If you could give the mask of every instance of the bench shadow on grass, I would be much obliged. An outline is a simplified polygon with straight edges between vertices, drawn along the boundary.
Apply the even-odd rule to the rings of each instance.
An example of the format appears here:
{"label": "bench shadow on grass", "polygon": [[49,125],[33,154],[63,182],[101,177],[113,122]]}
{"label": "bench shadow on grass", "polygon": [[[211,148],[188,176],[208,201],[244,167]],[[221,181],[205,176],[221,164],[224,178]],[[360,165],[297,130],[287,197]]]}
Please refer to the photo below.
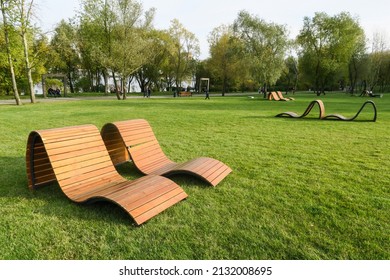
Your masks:
{"label": "bench shadow on grass", "polygon": [[45,215],[49,217],[55,217],[59,219],[72,221],[76,219],[88,221],[95,221],[102,223],[124,225],[136,229],[135,223],[131,217],[119,206],[111,202],[102,200],[96,201],[91,200],[83,203],[77,203],[70,200],[62,191],[58,184],[54,182],[44,186],[39,187],[34,190],[29,189],[28,184],[25,163],[25,158],[21,157],[0,157],[0,163],[3,169],[0,173],[0,177],[2,181],[0,188],[0,198],[5,198],[9,203],[9,207],[20,207],[20,203],[27,204],[17,211],[30,211],[37,215]]}
{"label": "bench shadow on grass", "polygon": [[[134,221],[121,207],[110,201],[98,200],[92,200],[82,203],[77,203],[72,201],[64,194],[56,181],[45,186],[41,186],[34,190],[28,189],[28,184],[24,157],[0,157],[0,165],[5,166],[15,167],[11,173],[8,168],[2,170],[0,174],[4,183],[0,187],[0,198],[6,198],[10,201],[10,205],[15,205],[20,202],[29,204],[23,209],[34,212],[34,214],[45,215],[66,221],[77,220],[94,221],[105,224],[114,224],[128,226],[132,229],[138,229]],[[192,188],[213,188],[205,182],[197,177],[185,175],[173,175],[168,178],[188,190]],[[133,163],[129,162],[116,167],[119,174],[128,180],[133,180],[145,176],[136,169]]]}
{"label": "bench shadow on grass", "polygon": [[246,119],[256,119],[271,120],[288,121],[286,120],[291,121],[291,120],[298,121],[323,121],[316,117],[296,118],[284,117],[266,116],[246,116],[241,118]]}
{"label": "bench shadow on grass", "polygon": [[[174,175],[167,176],[167,178],[173,181],[180,186],[183,187],[183,186],[203,188],[213,188],[201,179],[193,175],[183,174],[172,174]],[[144,176],[140,171],[138,171],[132,162],[127,162],[116,166],[116,168],[119,174],[129,180],[133,180],[138,178]]]}
{"label": "bench shadow on grass", "polygon": [[[128,226],[132,229],[138,228],[133,220],[121,207],[110,201],[98,200],[92,200],[82,203],[77,203],[70,200],[62,191],[57,182],[54,182],[44,186],[39,187],[33,191],[28,188],[28,184],[25,163],[25,158],[19,157],[0,157],[0,164],[3,166],[10,166],[17,167],[12,174],[5,169],[0,174],[6,174],[2,180],[7,182],[0,187],[0,199],[5,197],[10,200],[10,205],[26,201],[29,205],[25,206],[26,211],[31,211],[35,214],[48,216],[63,220],[77,220],[94,221],[105,224],[114,224]],[[168,178],[188,190],[193,187],[204,188],[213,188],[202,180],[193,176],[183,175],[173,175]],[[129,162],[116,167],[119,174],[128,180],[133,180],[145,176],[136,169],[133,163]]]}
{"label": "bench shadow on grass", "polygon": [[244,119],[271,119],[283,121],[300,121],[302,122],[313,121],[335,123],[362,123],[375,122],[371,119],[365,118],[350,120],[330,119],[320,119],[317,117],[312,116],[300,118],[286,117],[265,116],[245,116]]}

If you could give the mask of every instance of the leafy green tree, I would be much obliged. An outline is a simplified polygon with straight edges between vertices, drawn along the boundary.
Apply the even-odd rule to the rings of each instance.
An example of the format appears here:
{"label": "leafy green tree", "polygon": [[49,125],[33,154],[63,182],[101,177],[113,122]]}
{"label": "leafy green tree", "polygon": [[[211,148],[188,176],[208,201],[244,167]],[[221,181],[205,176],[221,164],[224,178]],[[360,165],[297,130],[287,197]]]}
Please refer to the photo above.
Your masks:
{"label": "leafy green tree", "polygon": [[300,53],[300,59],[301,71],[306,79],[314,86],[314,90],[319,94],[324,93],[327,86],[332,86],[336,80],[340,78],[339,74],[345,70],[353,55],[358,50],[358,44],[361,43],[363,31],[357,20],[353,18],[347,13],[344,12],[332,17],[324,13],[316,13],[314,18],[304,17],[304,25],[297,38],[297,42],[301,48]]}
{"label": "leafy green tree", "polygon": [[[142,92],[144,92],[147,87],[155,88],[160,91],[167,87],[166,80],[165,71],[169,62],[169,47],[169,43],[171,38],[167,32],[163,30],[157,30],[153,29],[148,32],[150,40],[153,42],[152,47],[154,54],[152,60],[142,66],[134,75]],[[172,76],[169,74],[168,78]]]}
{"label": "leafy green tree", "polygon": [[176,19],[171,21],[171,25],[168,32],[169,32],[171,39],[169,46],[169,56],[168,63],[165,68],[165,72],[174,75],[169,79],[173,79],[176,85],[176,88],[182,88],[182,82],[191,79],[195,75],[196,63],[197,58],[200,52],[199,44],[198,40],[194,34],[189,31]]}
{"label": "leafy green tree", "polygon": [[293,94],[294,93],[298,86],[299,77],[299,73],[298,58],[294,56],[290,55],[285,60],[285,67],[283,67],[283,72],[281,76],[276,85],[278,87],[279,87],[283,88],[286,92],[287,94],[290,90]]}
{"label": "leafy green tree", "polygon": [[144,12],[141,4],[132,0],[120,0],[114,1],[114,10],[117,16],[117,23],[114,28],[113,45],[112,53],[113,57],[112,62],[114,67],[119,73],[121,77],[121,86],[123,99],[126,99],[126,92],[125,88],[126,83],[136,71],[149,62],[156,56],[156,52],[154,50],[154,39],[150,32],[152,23],[154,16],[154,9]]}
{"label": "leafy green tree", "polygon": [[252,77],[255,81],[263,82],[265,91],[267,91],[267,86],[274,85],[281,75],[283,70],[284,60],[289,43],[285,26],[272,23],[268,23],[256,16],[254,16],[245,11],[241,11],[234,23],[234,30],[239,38],[242,40],[245,46],[248,67]]}
{"label": "leafy green tree", "polygon": [[66,74],[69,82],[70,90],[73,94],[75,92],[74,87],[74,80],[77,76],[80,62],[79,57],[79,51],[77,47],[76,40],[76,27],[72,23],[68,23],[62,19],[55,29],[55,33],[51,41],[51,45],[54,50],[56,55],[54,60],[51,62],[50,69],[52,71],[57,71]]}
{"label": "leafy green tree", "polygon": [[229,91],[229,86],[234,86],[239,80],[243,80],[246,74],[245,62],[242,54],[244,47],[241,40],[234,36],[232,26],[225,26],[223,25],[216,28],[210,33],[208,40],[210,45],[210,59],[208,64],[215,81],[221,81],[222,85],[222,96]]}
{"label": "leafy green tree", "polygon": [[367,66],[366,40],[365,39],[364,33],[362,33],[360,38],[357,42],[353,51],[350,59],[348,63],[348,73],[349,87],[348,91],[353,94],[357,91],[358,81],[363,79],[364,75],[366,75],[368,67]]}
{"label": "leafy green tree", "polygon": [[126,98],[125,83],[130,80],[132,75],[144,65],[152,60],[155,55],[153,38],[150,34],[154,13],[154,9],[144,11],[141,3],[133,0],[83,0],[83,10],[80,15],[80,41],[82,53],[85,54],[85,61],[92,65],[91,61],[95,61],[94,67],[102,70],[105,81],[105,92],[108,93],[109,89],[108,83],[109,77],[109,73],[111,73],[114,84],[115,91],[118,99]]}
{"label": "leafy green tree", "polygon": [[369,55],[369,68],[367,80],[370,92],[371,90],[372,92],[377,85],[382,85],[382,89],[386,79],[386,72],[388,72],[388,67],[386,62],[388,59],[389,52],[384,34],[378,33],[374,33],[371,52]]}
{"label": "leafy green tree", "polygon": [[[109,77],[111,72],[113,74],[115,90],[118,88],[117,81],[115,77],[115,69],[112,61],[113,53],[113,43],[114,29],[117,21],[117,17],[112,4],[113,0],[83,0],[82,5],[83,9],[80,13],[79,18],[80,25],[79,30],[79,41],[81,45],[80,48],[83,54],[84,62],[88,63],[96,69],[101,69],[105,83],[105,93],[108,94],[110,90],[109,85]],[[118,98],[120,98],[119,93],[117,93]]]}

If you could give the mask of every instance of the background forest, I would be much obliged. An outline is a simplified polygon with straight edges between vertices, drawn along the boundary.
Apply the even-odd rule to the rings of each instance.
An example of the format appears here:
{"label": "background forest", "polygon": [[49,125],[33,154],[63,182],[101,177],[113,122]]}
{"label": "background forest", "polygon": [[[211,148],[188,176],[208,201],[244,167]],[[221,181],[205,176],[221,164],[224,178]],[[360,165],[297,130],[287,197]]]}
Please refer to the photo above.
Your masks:
{"label": "background forest", "polygon": [[[81,0],[81,10],[72,19],[60,21],[53,32],[45,34],[34,20],[36,6],[33,0],[0,0],[1,5],[0,38],[0,95],[13,96],[17,104],[21,104],[20,94],[30,95],[31,103],[35,103],[34,85],[41,83],[43,74],[66,74],[68,91],[72,93],[89,92],[116,93],[119,99],[125,99],[128,92],[145,91],[148,87],[154,91],[171,91],[187,89],[200,92],[199,78],[210,77],[210,91],[225,93],[238,91],[277,90],[287,91],[310,90],[318,94],[338,90],[358,94],[364,91],[386,92],[390,90],[390,50],[384,34],[376,33],[370,42],[356,17],[344,12],[334,15],[319,12],[302,19],[302,26],[297,38],[289,38],[288,26],[266,21],[244,10],[238,13],[236,19],[229,25],[217,26],[208,34],[209,58],[199,59],[200,50],[198,38],[177,19],[172,19],[170,28],[166,30],[156,29],[153,24],[156,9],[144,10],[142,2],[131,0]],[[48,86],[60,87],[64,85],[55,80],[47,80]]]}

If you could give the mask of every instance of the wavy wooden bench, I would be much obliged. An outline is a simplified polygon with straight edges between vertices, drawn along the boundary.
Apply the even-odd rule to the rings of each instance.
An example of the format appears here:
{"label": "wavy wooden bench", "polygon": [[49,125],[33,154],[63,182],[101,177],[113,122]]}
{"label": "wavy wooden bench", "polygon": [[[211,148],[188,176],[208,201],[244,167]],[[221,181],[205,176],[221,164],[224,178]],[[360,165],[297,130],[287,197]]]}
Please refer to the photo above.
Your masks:
{"label": "wavy wooden bench", "polygon": [[146,176],[132,181],[125,180],[116,170],[107,151],[98,129],[92,125],[79,126],[33,131],[29,134],[26,153],[26,162],[29,188],[33,189],[56,181],[66,196],[71,200],[79,203],[97,200],[107,200],[120,206],[133,218],[137,225],[141,224],[169,207],[186,198],[187,195],[182,188],[172,181],[164,177],[153,175]]}
{"label": "wavy wooden bench", "polygon": [[213,158],[203,157],[193,159],[183,163],[177,163],[172,161],[165,155],[160,146],[149,123],[146,120],[141,119],[124,121],[105,124],[102,129],[101,133],[112,160],[116,164],[124,163],[130,159],[134,162],[135,166],[144,174],[151,174],[168,176],[173,174],[182,173],[194,175],[204,180],[213,186],[215,186],[227,176],[232,170],[225,164]]}
{"label": "wavy wooden bench", "polygon": [[269,92],[268,95],[268,100],[273,101],[271,100],[281,101],[280,97],[278,96],[276,92]]}
{"label": "wavy wooden bench", "polygon": [[373,108],[374,112],[373,118],[371,121],[375,122],[377,118],[377,110],[376,106],[374,102],[370,100],[367,101],[363,103],[363,104],[357,113],[352,117],[348,118],[340,114],[331,114],[324,117],[322,118],[325,120],[335,120],[348,121],[352,121],[356,119],[362,111],[367,104],[371,104]]}
{"label": "wavy wooden bench", "polygon": [[323,119],[325,116],[325,108],[323,102],[320,100],[313,100],[308,106],[302,115],[298,115],[297,113],[293,112],[284,112],[276,115],[276,117],[283,117],[298,118],[302,118],[308,115],[314,107],[317,104],[319,108],[319,119]]}
{"label": "wavy wooden bench", "polygon": [[286,101],[295,100],[294,98],[290,97],[284,97],[281,91],[278,91],[276,92],[277,96],[281,99],[279,100]]}
{"label": "wavy wooden bench", "polygon": [[179,92],[178,96],[181,97],[192,97],[192,92],[182,91],[180,92]]}

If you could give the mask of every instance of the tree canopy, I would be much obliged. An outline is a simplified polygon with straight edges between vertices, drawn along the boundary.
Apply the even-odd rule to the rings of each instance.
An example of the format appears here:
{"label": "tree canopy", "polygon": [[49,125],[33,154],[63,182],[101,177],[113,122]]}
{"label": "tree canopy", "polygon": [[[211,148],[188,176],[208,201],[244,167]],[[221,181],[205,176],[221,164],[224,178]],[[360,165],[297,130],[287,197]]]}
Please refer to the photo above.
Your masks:
{"label": "tree canopy", "polygon": [[261,87],[265,92],[273,88],[284,89],[313,89],[318,95],[328,90],[342,89],[354,93],[360,90],[390,89],[390,71],[389,46],[381,34],[375,35],[371,47],[367,47],[367,39],[358,19],[345,12],[334,15],[319,12],[304,18],[302,28],[296,38],[289,38],[287,25],[267,21],[246,11],[240,11],[232,24],[216,27],[210,31],[208,38],[209,48],[209,57],[203,60],[199,59],[200,52],[199,39],[177,19],[173,19],[170,26],[164,30],[156,29],[153,24],[156,9],[144,10],[141,0],[81,0],[81,11],[70,19],[60,21],[49,37],[30,21],[34,14],[34,0],[1,0],[0,49],[0,94],[13,95],[20,105],[19,91],[31,96],[31,102],[34,102],[33,84],[40,82],[41,75],[47,73],[62,73],[68,76],[70,92],[103,90],[105,94],[116,93],[118,99],[125,99],[127,93],[133,90],[135,80],[142,92],[148,87],[157,90],[177,90],[185,86],[195,85],[199,90],[199,78],[211,77],[210,90],[220,91],[223,96],[226,92],[242,90],[255,90]]}

